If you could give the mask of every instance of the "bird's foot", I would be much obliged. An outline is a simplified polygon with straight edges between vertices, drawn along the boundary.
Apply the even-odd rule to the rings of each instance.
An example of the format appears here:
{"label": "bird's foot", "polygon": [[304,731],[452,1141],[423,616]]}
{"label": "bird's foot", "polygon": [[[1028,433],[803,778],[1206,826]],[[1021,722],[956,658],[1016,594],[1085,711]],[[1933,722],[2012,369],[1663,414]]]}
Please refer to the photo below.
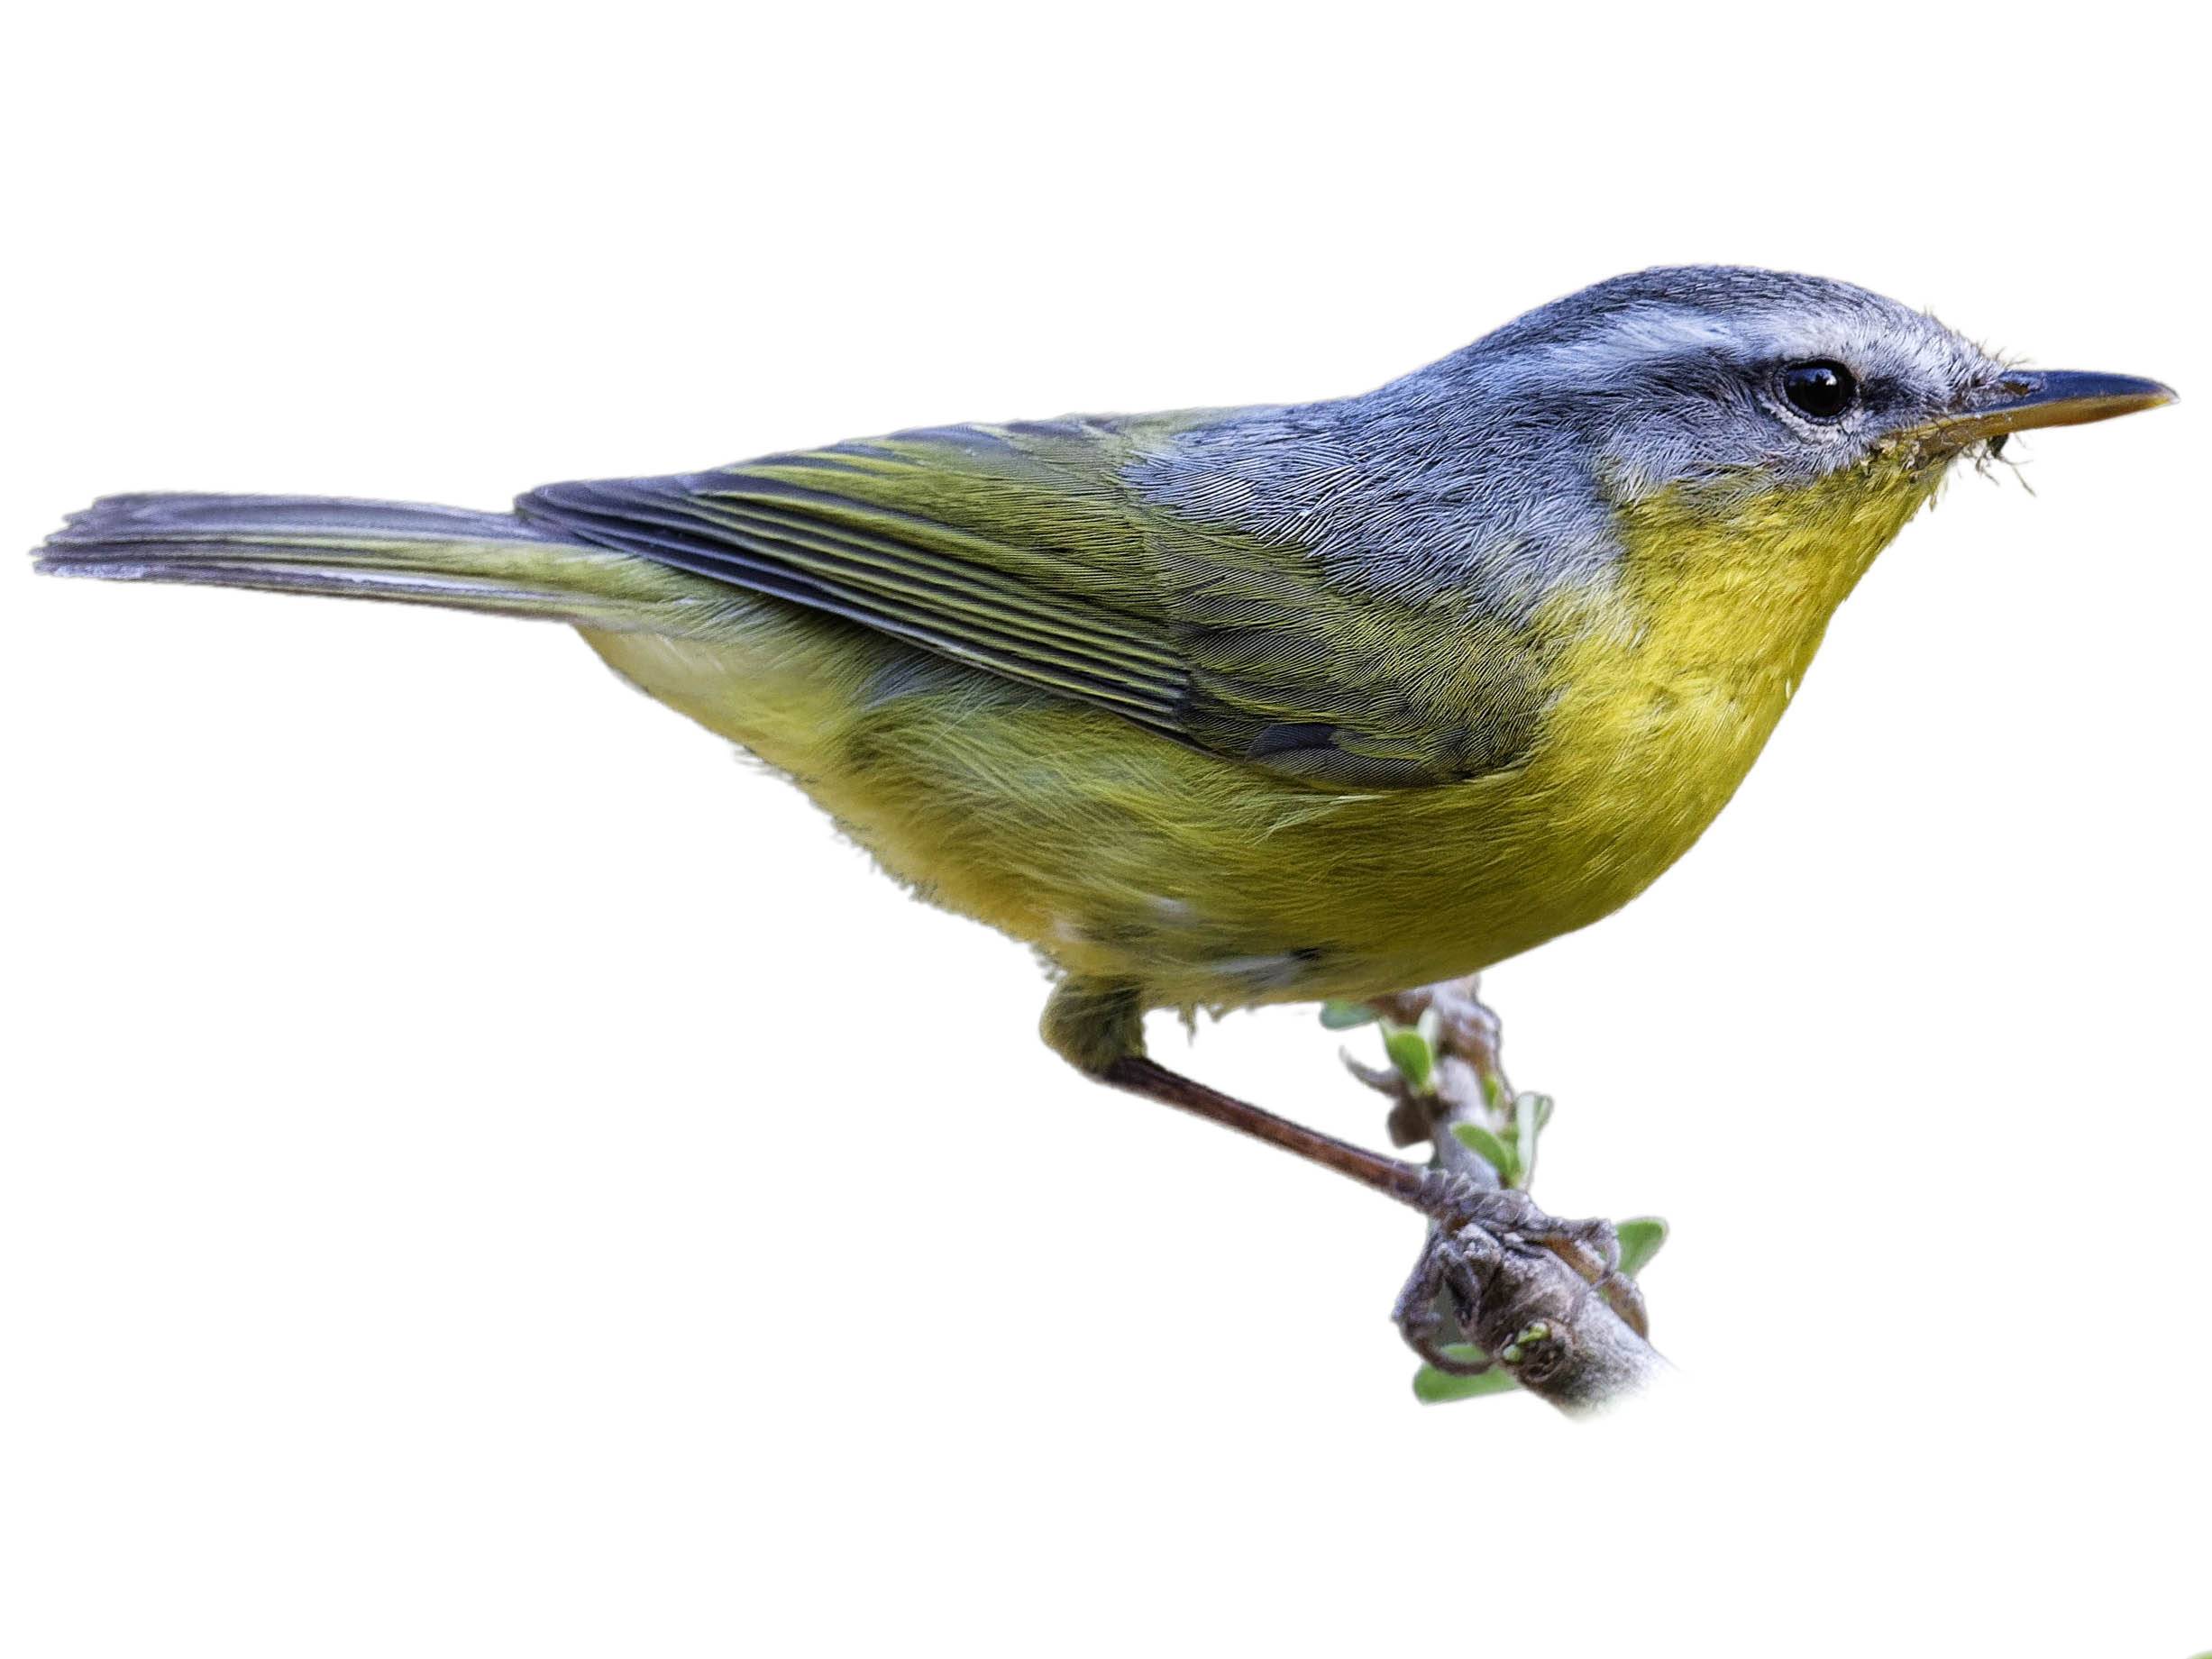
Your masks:
{"label": "bird's foot", "polygon": [[[1433,1223],[1428,1243],[1393,1312],[1403,1339],[1429,1363],[1450,1374],[1474,1374],[1491,1369],[1492,1358],[1473,1361],[1449,1352],[1448,1332],[1451,1325],[1481,1345],[1486,1293],[1508,1259],[1544,1251],[1563,1261],[1584,1283],[1582,1297],[1597,1296],[1640,1336],[1649,1331],[1643,1301],[1632,1281],[1621,1272],[1620,1244],[1613,1224],[1604,1220],[1553,1217],[1519,1190],[1486,1188],[1460,1176],[1440,1176],[1424,1196]],[[1495,1352],[1509,1363],[1520,1363],[1514,1350],[1545,1339],[1535,1321],[1526,1342],[1507,1333]]]}

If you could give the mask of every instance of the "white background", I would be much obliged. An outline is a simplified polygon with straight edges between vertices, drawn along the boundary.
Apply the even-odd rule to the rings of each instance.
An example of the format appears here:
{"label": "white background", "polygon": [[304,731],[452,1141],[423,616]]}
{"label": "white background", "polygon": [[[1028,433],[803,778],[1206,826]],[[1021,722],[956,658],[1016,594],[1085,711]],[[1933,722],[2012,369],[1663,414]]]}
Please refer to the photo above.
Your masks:
{"label": "white background", "polygon": [[[1390,378],[1558,293],[1645,263],[1746,260],[1858,279],[2047,365],[2158,374],[2198,402],[2018,445],[2035,491],[1966,478],[1877,566],[1740,800],[1680,868],[1625,914],[1494,972],[1515,1078],[1560,1098],[1538,1193],[1564,1213],[1665,1212],[1677,1238],[1647,1277],[1671,1397],[1578,1427],[1524,1397],[1422,1410],[1385,1312],[1419,1237],[1411,1217],[1219,1131],[1079,1081],[1032,1040],[1042,981],[1022,949],[901,898],[796,796],[614,681],[561,629],[376,606],[5,578],[6,1104],[0,1117],[0,1646],[33,1655],[1411,1653],[2172,1656],[2208,1645],[2205,747],[2207,713],[2201,63],[2126,5],[2056,24],[2030,9],[1655,10],[1548,24],[1349,9],[305,6],[44,7],[7,50],[4,544],[24,548],[96,493],[161,488],[318,491],[492,506],[543,480],[674,469],[918,423],[1330,395]],[[1156,1035],[1167,1059],[1347,1135],[1380,1128],[1306,1009]]]}

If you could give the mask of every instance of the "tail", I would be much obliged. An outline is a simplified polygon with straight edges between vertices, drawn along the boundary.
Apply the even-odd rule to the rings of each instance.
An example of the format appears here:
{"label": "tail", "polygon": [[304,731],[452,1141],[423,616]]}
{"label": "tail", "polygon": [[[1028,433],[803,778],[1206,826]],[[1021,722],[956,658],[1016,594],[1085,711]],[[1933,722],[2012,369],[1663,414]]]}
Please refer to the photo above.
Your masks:
{"label": "tail", "polygon": [[336,498],[200,494],[138,494],[105,497],[70,517],[37,551],[37,569],[55,575],[233,587],[416,603],[562,621],[594,629],[692,634],[708,629],[728,595],[717,585],[637,557],[562,541],[509,514]]}

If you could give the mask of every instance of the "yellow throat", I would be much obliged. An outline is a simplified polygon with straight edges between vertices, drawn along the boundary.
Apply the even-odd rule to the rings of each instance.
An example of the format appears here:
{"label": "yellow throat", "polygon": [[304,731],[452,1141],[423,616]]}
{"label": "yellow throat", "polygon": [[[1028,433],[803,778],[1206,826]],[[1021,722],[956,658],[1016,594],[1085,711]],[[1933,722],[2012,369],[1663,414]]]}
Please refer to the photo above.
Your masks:
{"label": "yellow throat", "polygon": [[1797,488],[1752,491],[1735,480],[1677,488],[1616,509],[1624,558],[1612,579],[1558,598],[1540,624],[1569,642],[1558,658],[1557,697],[1523,785],[1559,802],[1549,820],[1551,903],[1531,894],[1552,932],[1586,925],[1633,896],[1686,852],[1741,784],[1802,680],[1836,606],[1936,487],[1942,471],[1900,457],[1879,460]]}

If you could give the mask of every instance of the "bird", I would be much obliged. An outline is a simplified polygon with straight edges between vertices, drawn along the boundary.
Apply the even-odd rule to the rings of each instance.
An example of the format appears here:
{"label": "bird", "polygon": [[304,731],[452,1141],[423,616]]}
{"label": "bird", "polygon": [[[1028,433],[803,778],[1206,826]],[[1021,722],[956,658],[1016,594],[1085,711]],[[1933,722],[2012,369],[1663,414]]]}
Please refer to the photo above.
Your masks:
{"label": "bird", "polygon": [[1420,1174],[1171,1072],[1145,1053],[1144,1015],[1384,995],[1477,971],[1615,912],[1682,856],[1732,797],[1790,702],[1839,604],[1953,468],[2025,430],[2101,420],[2171,402],[2170,387],[2135,376],[2034,369],[1988,352],[1924,312],[1840,280],[1740,267],[1689,265],[1621,275],[1534,309],[1441,360],[1362,394],[1304,403],[926,427],[700,470],[533,488],[503,512],[290,496],[131,493],[76,513],[35,554],[57,576],[204,584],[446,606],[570,624],[617,675],[781,772],[912,893],[1031,945],[1052,976],[1042,1035],[1083,1073],[1235,1126],[1405,1197]]}

